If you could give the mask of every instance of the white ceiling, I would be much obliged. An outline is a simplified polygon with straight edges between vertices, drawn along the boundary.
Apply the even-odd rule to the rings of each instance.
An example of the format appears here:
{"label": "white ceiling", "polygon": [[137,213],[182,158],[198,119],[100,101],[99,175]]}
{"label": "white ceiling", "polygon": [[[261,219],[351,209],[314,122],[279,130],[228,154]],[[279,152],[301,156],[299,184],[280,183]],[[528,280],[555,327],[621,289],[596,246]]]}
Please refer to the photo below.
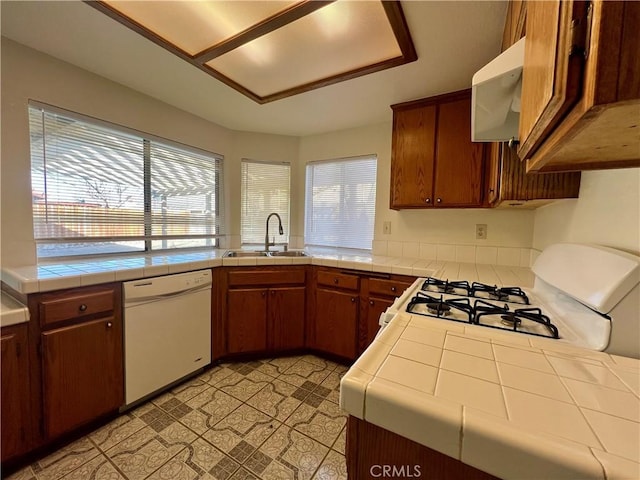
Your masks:
{"label": "white ceiling", "polygon": [[391,104],[470,87],[472,74],[499,53],[506,11],[506,1],[403,1],[402,5],[418,56],[415,62],[262,105],[258,104],[101,13],[78,0],[68,1],[1,1],[1,35],[95,73],[230,129],[276,134],[302,136],[346,129],[391,120]]}

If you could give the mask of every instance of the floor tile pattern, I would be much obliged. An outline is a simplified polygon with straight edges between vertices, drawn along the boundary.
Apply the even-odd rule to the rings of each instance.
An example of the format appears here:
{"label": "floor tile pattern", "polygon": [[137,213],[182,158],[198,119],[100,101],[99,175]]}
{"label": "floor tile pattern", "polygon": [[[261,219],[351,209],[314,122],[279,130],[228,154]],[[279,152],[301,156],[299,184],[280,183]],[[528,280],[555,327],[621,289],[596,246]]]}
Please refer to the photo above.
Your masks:
{"label": "floor tile pattern", "polygon": [[343,480],[347,478],[345,458],[346,416],[339,408],[339,383],[348,368],[311,355],[304,355],[218,365],[124,414],[103,427],[11,475],[6,480],[286,480]]}

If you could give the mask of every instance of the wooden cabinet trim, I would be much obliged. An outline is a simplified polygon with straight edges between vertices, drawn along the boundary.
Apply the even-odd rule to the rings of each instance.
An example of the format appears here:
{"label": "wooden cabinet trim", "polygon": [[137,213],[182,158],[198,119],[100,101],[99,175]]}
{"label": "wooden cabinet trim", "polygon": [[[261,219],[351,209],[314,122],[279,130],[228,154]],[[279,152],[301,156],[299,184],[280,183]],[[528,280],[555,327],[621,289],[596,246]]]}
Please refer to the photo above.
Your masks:
{"label": "wooden cabinet trim", "polygon": [[279,270],[275,271],[269,270],[232,270],[228,272],[228,283],[229,287],[247,286],[289,285],[304,284],[306,279],[306,272],[304,268],[299,269]]}
{"label": "wooden cabinet trim", "polygon": [[391,105],[392,110],[396,111],[400,111],[408,109],[412,109],[441,104],[443,103],[457,101],[468,97],[470,93],[470,89],[461,90],[447,93],[431,97],[414,100]]}

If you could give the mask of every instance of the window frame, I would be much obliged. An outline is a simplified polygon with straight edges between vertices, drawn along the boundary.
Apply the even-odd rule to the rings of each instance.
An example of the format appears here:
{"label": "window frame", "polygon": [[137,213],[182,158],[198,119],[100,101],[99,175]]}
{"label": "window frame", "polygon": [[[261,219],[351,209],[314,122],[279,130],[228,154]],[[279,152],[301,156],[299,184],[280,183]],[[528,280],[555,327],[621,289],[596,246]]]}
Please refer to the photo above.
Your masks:
{"label": "window frame", "polygon": [[[125,255],[209,250],[220,246],[219,239],[227,237],[223,231],[225,224],[224,171],[224,156],[220,154],[128,127],[30,99],[27,108],[29,118],[32,108],[40,111],[43,117],[47,114],[59,115],[75,121],[82,122],[91,127],[96,127],[135,137],[142,142],[143,182],[143,203],[144,235],[85,237],[36,237],[35,220],[33,208],[34,202],[33,197],[31,204],[33,235],[35,245],[48,244],[87,244],[103,242],[116,242],[121,241],[144,242],[144,248],[136,251],[106,252],[98,252],[63,255],[40,256],[36,247],[36,254],[39,262],[79,259],[91,257],[112,257]],[[152,235],[153,222],[151,181],[152,177],[152,164],[151,147],[152,143],[188,154],[207,157],[216,164],[213,168],[216,212],[214,224],[215,234],[158,235]],[[153,241],[179,240],[192,240],[205,239],[207,244],[199,246],[152,248]],[[33,169],[33,146],[30,137],[30,173]],[[29,119],[29,131],[31,137],[32,129]],[[33,188],[32,180],[29,187]]]}

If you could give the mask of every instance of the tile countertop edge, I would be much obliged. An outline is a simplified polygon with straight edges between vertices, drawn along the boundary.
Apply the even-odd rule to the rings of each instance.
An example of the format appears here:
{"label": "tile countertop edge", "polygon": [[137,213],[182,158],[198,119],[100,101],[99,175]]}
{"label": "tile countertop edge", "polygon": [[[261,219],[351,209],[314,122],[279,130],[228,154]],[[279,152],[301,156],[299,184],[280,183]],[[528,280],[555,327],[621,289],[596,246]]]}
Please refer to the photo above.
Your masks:
{"label": "tile countertop edge", "polygon": [[[367,373],[354,365],[342,379],[340,394],[340,407],[351,415],[392,432],[500,478],[518,480],[548,478],[612,479],[617,478],[635,478],[630,476],[612,477],[589,447],[543,433],[535,432],[510,424],[507,420],[467,407],[455,402],[428,395]],[[636,465],[622,458],[626,463],[625,473],[633,472]]]}
{"label": "tile countertop edge", "polygon": [[0,326],[5,327],[28,322],[31,317],[27,308],[12,297],[3,291],[1,295]]}
{"label": "tile countertop edge", "polygon": [[[391,265],[400,261],[394,257],[355,255],[351,253],[315,254],[311,251],[308,257],[291,258],[287,257],[271,258],[264,262],[248,257],[242,259],[222,258],[222,250],[200,253],[187,253],[171,255],[142,255],[114,258],[73,260],[66,263],[51,263],[18,267],[4,267],[1,271],[1,280],[18,292],[24,294],[28,294],[105,283],[113,281],[121,281],[165,275],[221,266],[290,265],[321,265],[373,273],[392,273]],[[403,274],[415,276],[435,276],[442,266],[441,262],[416,259],[402,259],[403,267]],[[429,268],[429,264],[433,264],[433,268]]]}

